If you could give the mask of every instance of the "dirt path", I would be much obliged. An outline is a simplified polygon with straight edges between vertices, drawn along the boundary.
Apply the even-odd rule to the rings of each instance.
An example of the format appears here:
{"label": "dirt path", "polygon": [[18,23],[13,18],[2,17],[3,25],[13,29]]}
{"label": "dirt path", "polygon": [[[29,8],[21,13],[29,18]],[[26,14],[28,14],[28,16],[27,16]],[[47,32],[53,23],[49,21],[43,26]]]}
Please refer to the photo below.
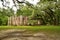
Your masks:
{"label": "dirt path", "polygon": [[0,40],[60,40],[60,35],[56,34],[52,33],[54,34],[50,34],[46,33],[48,34],[41,32],[33,33],[29,33],[25,30],[12,29],[8,30],[1,30],[0,33]]}

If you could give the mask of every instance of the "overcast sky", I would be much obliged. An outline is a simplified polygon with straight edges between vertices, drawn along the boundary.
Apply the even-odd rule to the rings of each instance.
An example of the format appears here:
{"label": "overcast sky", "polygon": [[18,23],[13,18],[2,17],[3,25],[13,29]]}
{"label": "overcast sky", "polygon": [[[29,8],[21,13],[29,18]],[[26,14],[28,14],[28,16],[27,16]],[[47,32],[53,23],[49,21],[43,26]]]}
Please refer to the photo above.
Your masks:
{"label": "overcast sky", "polygon": [[[6,2],[3,3],[7,5],[5,6],[8,6],[14,10],[15,11],[17,11],[18,5],[17,8],[15,7],[13,1],[11,0],[6,0],[11,3],[7,4],[6,3]],[[35,5],[40,1],[38,0],[25,0],[34,5]],[[0,8],[3,8],[8,9],[5,7],[3,7],[1,0],[0,1]],[[21,1],[23,0],[18,0]]]}

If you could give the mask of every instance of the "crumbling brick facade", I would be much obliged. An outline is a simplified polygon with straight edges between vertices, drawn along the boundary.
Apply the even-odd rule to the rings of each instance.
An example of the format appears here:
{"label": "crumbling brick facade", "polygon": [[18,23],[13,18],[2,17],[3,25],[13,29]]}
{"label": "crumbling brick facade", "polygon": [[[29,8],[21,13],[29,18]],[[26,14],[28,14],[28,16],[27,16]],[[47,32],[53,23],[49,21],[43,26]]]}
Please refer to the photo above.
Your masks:
{"label": "crumbling brick facade", "polygon": [[23,15],[19,16],[12,16],[8,18],[8,25],[18,25],[16,26],[23,25],[27,25],[28,19],[28,17],[26,16],[21,16]]}

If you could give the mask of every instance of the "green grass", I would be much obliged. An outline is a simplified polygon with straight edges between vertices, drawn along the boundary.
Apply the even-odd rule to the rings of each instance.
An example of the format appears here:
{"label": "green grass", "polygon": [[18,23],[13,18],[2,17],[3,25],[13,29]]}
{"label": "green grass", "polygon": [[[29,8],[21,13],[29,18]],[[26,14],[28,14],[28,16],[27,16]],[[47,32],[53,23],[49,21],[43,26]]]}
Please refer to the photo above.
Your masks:
{"label": "green grass", "polygon": [[60,32],[60,26],[0,26],[0,30],[4,30],[11,29],[24,29],[32,31],[55,31]]}

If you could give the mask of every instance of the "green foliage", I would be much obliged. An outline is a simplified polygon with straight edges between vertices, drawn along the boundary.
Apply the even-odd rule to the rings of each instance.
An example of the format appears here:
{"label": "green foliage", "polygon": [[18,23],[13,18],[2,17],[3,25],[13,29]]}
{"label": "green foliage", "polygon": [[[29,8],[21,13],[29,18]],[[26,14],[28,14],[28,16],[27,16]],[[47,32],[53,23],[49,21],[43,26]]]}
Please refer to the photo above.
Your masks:
{"label": "green foliage", "polygon": [[59,9],[60,10],[59,6],[60,6],[59,4],[58,6],[59,2],[51,1],[45,1],[41,3],[38,5],[38,8],[41,9],[39,10],[44,12],[42,14],[46,14],[45,15],[41,15],[41,12],[40,11],[40,16],[43,16],[40,18],[44,18],[43,19],[45,23],[45,24],[58,25],[59,25],[59,23],[60,17],[58,15],[60,14],[59,11],[60,13]]}
{"label": "green foliage", "polygon": [[0,12],[0,25],[7,25],[8,20],[8,16],[9,17],[13,15],[13,11],[12,10],[10,11],[11,10],[1,9]]}
{"label": "green foliage", "polygon": [[29,16],[32,14],[32,8],[28,8],[27,6],[23,6],[22,8],[17,11],[17,15],[20,16],[18,15]]}

